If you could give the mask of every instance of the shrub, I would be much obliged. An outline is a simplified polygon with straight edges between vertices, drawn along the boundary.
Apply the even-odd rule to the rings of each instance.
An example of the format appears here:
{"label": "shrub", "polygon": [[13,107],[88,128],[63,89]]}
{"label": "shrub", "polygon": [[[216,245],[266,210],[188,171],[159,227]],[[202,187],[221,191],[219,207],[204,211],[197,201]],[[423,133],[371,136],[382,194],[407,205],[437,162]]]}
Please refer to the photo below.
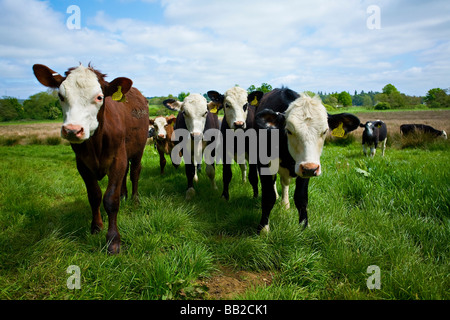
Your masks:
{"label": "shrub", "polygon": [[374,109],[377,110],[387,110],[391,109],[391,105],[387,102],[380,102],[376,105],[375,105]]}

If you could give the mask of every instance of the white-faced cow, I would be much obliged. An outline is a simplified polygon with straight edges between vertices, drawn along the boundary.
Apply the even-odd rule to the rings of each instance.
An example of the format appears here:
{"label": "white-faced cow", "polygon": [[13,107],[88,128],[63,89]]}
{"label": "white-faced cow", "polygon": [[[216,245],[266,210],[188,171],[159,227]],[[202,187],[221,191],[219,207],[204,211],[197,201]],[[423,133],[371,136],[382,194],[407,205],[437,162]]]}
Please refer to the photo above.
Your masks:
{"label": "white-faced cow", "polygon": [[[166,163],[165,155],[171,155],[172,150],[175,144],[172,139],[176,117],[172,115],[166,117],[160,116],[149,120],[150,126],[153,126],[153,130],[152,135],[154,137],[155,141],[156,148],[159,154],[160,160],[160,173],[164,175],[164,170]],[[178,164],[171,163],[177,168]]]}
{"label": "white-faced cow", "polygon": [[371,148],[370,149],[370,156],[375,156],[376,150],[379,143],[382,143],[382,157],[385,153],[386,144],[387,140],[387,127],[385,123],[379,119],[375,121],[368,121],[364,124],[361,123],[360,126],[364,128],[362,136],[363,153],[367,156],[367,147]]}
{"label": "white-faced cow", "polygon": [[63,112],[64,121],[61,130],[62,137],[70,142],[76,157],[77,168],[85,184],[92,213],[91,233],[97,233],[104,227],[100,212],[100,207],[102,200],[102,192],[98,183],[104,176],[108,175],[108,184],[103,200],[103,204],[108,216],[109,223],[107,235],[108,253],[118,253],[120,249],[120,236],[117,226],[117,214],[119,210],[120,198],[127,196],[126,179],[129,166],[132,185],[132,196],[137,200],[138,182],[141,169],[141,160],[147,139],[149,125],[148,118],[148,104],[146,99],[137,89],[132,87],[132,81],[127,78],[116,78],[112,82],[108,82],[104,79],[106,75],[90,67],[81,66],[69,69],[63,76],[43,65],[37,64],[33,66],[35,77],[45,86],[57,89]]}
{"label": "white-faced cow", "polygon": [[445,139],[447,139],[447,135],[445,131],[443,130],[441,131],[434,128],[428,125],[422,124],[404,124],[400,126],[400,130],[403,135],[407,135],[414,132],[419,132],[427,134],[430,134],[436,137],[441,137]]}
{"label": "white-faced cow", "polygon": [[[179,129],[183,129],[189,132],[191,140],[191,158],[189,163],[185,163],[185,168],[187,180],[187,184],[186,199],[188,200],[195,196],[195,190],[192,182],[198,180],[197,171],[197,165],[201,166],[201,160],[197,163],[195,154],[196,150],[194,144],[201,143],[201,153],[210,142],[206,142],[202,141],[204,133],[210,129],[219,129],[219,120],[217,114],[209,111],[206,98],[199,94],[191,94],[185,98],[183,102],[177,101],[173,99],[168,99],[162,102],[167,108],[173,111],[178,111],[176,122],[174,127],[176,137]],[[206,173],[210,180],[213,188],[217,189],[215,181],[215,167],[214,163],[206,163]],[[176,141],[175,144],[176,145],[181,141]],[[179,136],[175,139],[178,140]]]}
{"label": "white-faced cow", "polygon": [[[256,108],[263,95],[263,92],[257,91],[248,94],[246,90],[236,86],[226,91],[223,95],[214,90],[207,93],[210,99],[215,103],[219,105],[219,109],[224,109],[224,117],[222,121],[221,127],[223,155],[228,155],[228,159],[236,159],[239,155],[237,145],[233,144],[233,150],[228,150],[227,145],[227,130],[253,130],[254,126],[254,118]],[[232,178],[231,162],[223,161],[223,188],[222,197],[229,201],[229,184]],[[249,170],[248,179],[253,189],[253,195],[256,199],[258,195],[258,184],[257,163],[249,164]],[[245,183],[247,175],[246,171],[246,163],[239,163],[242,174],[242,179]],[[244,149],[245,155],[241,155],[249,162],[249,141],[246,140]]]}
{"label": "white-faced cow", "polygon": [[[359,119],[355,116],[347,113],[329,115],[318,96],[311,97],[306,94],[299,94],[287,88],[280,88],[265,94],[256,111],[255,122],[256,128],[270,130],[279,129],[279,163],[278,172],[281,178],[282,190],[282,201],[285,206],[289,207],[288,189],[291,178],[296,178],[296,186],[294,196],[294,201],[299,213],[299,222],[306,227],[308,223],[307,209],[308,199],[308,189],[309,179],[320,175],[322,171],[320,159],[326,135],[328,131],[339,127],[347,133],[356,129],[360,123]],[[273,172],[273,175],[261,175],[261,169],[263,165],[259,163],[261,185],[262,191],[262,216],[257,231],[269,230],[269,216],[276,200],[276,194],[274,187],[277,172]]]}

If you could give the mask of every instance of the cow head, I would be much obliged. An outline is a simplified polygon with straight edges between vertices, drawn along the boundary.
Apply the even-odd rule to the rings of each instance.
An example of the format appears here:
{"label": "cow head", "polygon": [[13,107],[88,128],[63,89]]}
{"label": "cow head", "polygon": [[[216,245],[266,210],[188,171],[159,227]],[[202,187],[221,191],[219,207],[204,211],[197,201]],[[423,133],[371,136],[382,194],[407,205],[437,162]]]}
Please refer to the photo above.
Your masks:
{"label": "cow head", "polygon": [[321,175],[321,171],[320,158],[327,132],[341,126],[347,133],[357,128],[359,124],[359,119],[351,114],[328,115],[326,110],[318,96],[311,97],[306,94],[301,94],[299,98],[291,102],[287,110],[283,113],[273,111],[269,109],[265,109],[258,113],[255,118],[257,127],[265,129],[280,129],[280,139],[287,139],[288,150],[295,163],[295,172],[299,177],[308,178]]}
{"label": "cow head", "polygon": [[153,136],[155,136],[157,140],[165,140],[167,136],[169,131],[169,127],[173,125],[175,123],[176,117],[172,115],[171,116],[165,117],[161,116],[154,119],[149,119],[149,124],[153,126],[154,130]]}
{"label": "cow head", "polygon": [[364,131],[368,136],[373,136],[375,128],[379,128],[383,125],[383,121],[379,120],[375,120],[377,121],[368,121],[364,124],[360,123],[359,127],[365,128]]}
{"label": "cow head", "polygon": [[242,88],[236,86],[226,91],[224,95],[220,94],[215,91],[210,91],[207,93],[209,98],[215,103],[219,105],[219,109],[224,109],[225,117],[229,128],[234,129],[246,129],[246,122],[249,104],[252,104],[256,106],[263,96],[263,92],[256,91],[249,94]]}
{"label": "cow head", "polygon": [[63,113],[63,124],[61,130],[61,136],[66,139],[71,143],[81,143],[88,139],[93,135],[99,124],[97,119],[97,115],[104,103],[106,97],[111,96],[115,93],[120,93],[120,98],[131,89],[132,83],[130,79],[121,77],[116,79],[109,83],[104,80],[104,75],[90,67],[79,66],[68,70],[64,77],[46,66],[38,64],[34,64],[33,69],[34,73],[39,82],[45,86],[52,88],[57,89],[61,104]]}
{"label": "cow head", "polygon": [[168,99],[162,102],[169,109],[174,111],[183,112],[185,120],[187,129],[190,133],[192,137],[197,138],[201,138],[205,127],[208,110],[206,98],[199,94],[191,94],[185,98],[183,102],[177,101],[173,99]]}

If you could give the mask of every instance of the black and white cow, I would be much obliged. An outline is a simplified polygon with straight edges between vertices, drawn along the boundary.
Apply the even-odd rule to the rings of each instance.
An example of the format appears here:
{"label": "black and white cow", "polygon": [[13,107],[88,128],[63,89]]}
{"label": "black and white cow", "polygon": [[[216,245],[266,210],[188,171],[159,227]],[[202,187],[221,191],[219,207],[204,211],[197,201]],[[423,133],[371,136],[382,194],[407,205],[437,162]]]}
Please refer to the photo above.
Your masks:
{"label": "black and white cow", "polygon": [[379,143],[383,143],[382,156],[384,156],[385,152],[386,145],[387,139],[387,127],[385,123],[380,120],[374,121],[368,121],[364,124],[361,123],[360,126],[364,128],[362,139],[363,151],[366,156],[367,152],[366,146],[370,148],[370,154],[373,158],[374,155],[375,157],[376,149]]}
{"label": "black and white cow", "polygon": [[[329,115],[318,96],[311,97],[306,94],[299,94],[287,88],[280,88],[265,94],[257,109],[255,119],[255,128],[268,130],[279,129],[279,157],[278,171],[268,175],[261,175],[263,165],[258,163],[262,192],[262,216],[257,231],[269,230],[269,216],[276,200],[276,193],[274,189],[274,183],[276,179],[276,173],[280,174],[282,186],[282,200],[284,205],[289,206],[288,190],[291,178],[296,178],[296,187],[294,195],[294,201],[299,213],[299,222],[307,226],[308,222],[307,212],[309,179],[320,175],[322,170],[320,158],[326,135],[330,129],[341,128],[347,133],[356,129],[361,122],[356,116],[346,113]],[[261,139],[260,134],[257,139]]]}
{"label": "black and white cow", "polygon": [[[238,157],[236,144],[233,150],[227,150],[227,136],[226,131],[230,129],[235,130],[241,129],[245,131],[253,129],[255,112],[258,103],[263,96],[263,92],[257,91],[248,94],[245,89],[236,86],[226,91],[223,95],[214,90],[207,93],[210,99],[219,106],[219,109],[224,109],[224,116],[220,129],[222,136],[223,155],[229,154],[229,159],[235,159]],[[232,178],[231,164],[223,161],[223,190],[222,197],[229,201],[229,184]],[[253,189],[253,195],[256,199],[258,195],[258,184],[257,163],[249,163],[249,170],[248,179]],[[242,180],[246,182],[246,163],[240,163],[242,175]],[[245,143],[245,159],[249,162],[249,144]]]}
{"label": "black and white cow", "polygon": [[[185,168],[187,180],[187,184],[186,199],[189,200],[195,196],[195,190],[193,185],[193,181],[198,181],[197,170],[197,165],[201,165],[201,162],[197,164],[194,153],[196,149],[195,149],[194,145],[196,142],[201,143],[201,152],[211,142],[206,143],[202,141],[203,135],[207,130],[212,129],[219,130],[219,121],[217,113],[209,112],[206,98],[199,94],[191,94],[185,98],[183,102],[177,101],[173,99],[168,99],[162,102],[167,108],[174,111],[178,111],[178,113],[174,128],[174,133],[176,137],[179,133],[178,129],[184,129],[188,131],[190,135],[192,143],[191,151],[191,159],[190,163],[185,163]],[[215,167],[214,163],[206,164],[206,173],[210,180],[213,188],[217,189],[215,181]],[[179,141],[174,144],[177,144],[181,141]]]}
{"label": "black and white cow", "polygon": [[404,124],[400,126],[400,130],[403,135],[407,135],[411,133],[416,131],[424,133],[428,133],[432,135],[437,137],[441,137],[445,139],[447,139],[447,135],[445,131],[443,130],[441,131],[434,128],[428,125],[422,124]]}

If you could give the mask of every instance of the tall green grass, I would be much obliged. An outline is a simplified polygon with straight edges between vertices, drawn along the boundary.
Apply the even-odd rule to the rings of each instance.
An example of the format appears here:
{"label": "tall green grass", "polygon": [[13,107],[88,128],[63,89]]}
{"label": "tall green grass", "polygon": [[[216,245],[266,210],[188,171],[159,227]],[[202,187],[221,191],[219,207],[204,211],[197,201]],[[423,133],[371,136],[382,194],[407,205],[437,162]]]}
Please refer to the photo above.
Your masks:
{"label": "tall green grass", "polygon": [[[152,146],[146,146],[140,183],[140,204],[122,201],[117,223],[122,237],[122,252],[115,256],[107,255],[105,231],[95,235],[90,234],[90,211],[84,185],[76,170],[74,154],[69,146],[27,145],[0,148],[0,299],[190,299],[199,297],[185,293],[202,279],[210,278],[223,266],[257,273],[265,269],[274,275],[270,285],[252,287],[235,299],[450,299],[449,267],[450,217],[449,212],[450,166],[449,143],[444,142],[429,148],[400,148],[395,144],[387,150],[384,158],[379,151],[374,158],[364,157],[359,143],[353,140],[346,144],[326,144],[322,158],[323,174],[310,182],[309,213],[310,228],[298,228],[298,215],[292,198],[295,186],[294,180],[290,189],[291,209],[284,210],[278,200],[270,217],[271,233],[258,236],[255,231],[260,217],[260,198],[252,199],[251,185],[241,183],[239,166],[234,166],[229,203],[221,199],[221,166],[217,165],[216,178],[220,190],[212,190],[203,169],[196,186],[197,196],[187,203],[184,198],[186,185],[183,164],[178,170],[167,164],[165,176],[160,175],[158,154]],[[381,290],[368,290],[366,283],[369,265],[378,265],[381,271]],[[66,283],[70,275],[66,271],[69,265],[78,265],[81,271],[81,290],[68,290]],[[106,178],[100,183],[104,191],[107,184]],[[108,218],[102,209],[105,226]],[[208,293],[200,296],[208,299]]]}

